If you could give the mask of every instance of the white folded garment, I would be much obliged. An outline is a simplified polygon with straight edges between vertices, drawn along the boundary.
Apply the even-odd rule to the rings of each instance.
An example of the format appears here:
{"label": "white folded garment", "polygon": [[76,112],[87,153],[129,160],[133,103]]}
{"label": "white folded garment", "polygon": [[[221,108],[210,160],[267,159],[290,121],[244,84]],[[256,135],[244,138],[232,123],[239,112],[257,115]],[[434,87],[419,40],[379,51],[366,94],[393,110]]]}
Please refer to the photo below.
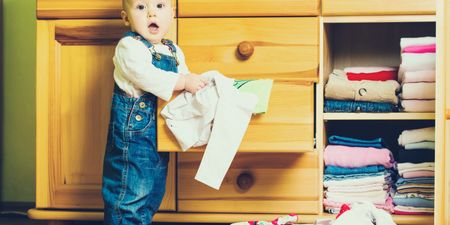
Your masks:
{"label": "white folded garment", "polygon": [[369,67],[348,67],[344,68],[344,72],[347,73],[374,73],[384,71],[396,71],[397,69],[398,68],[390,67],[371,67],[367,66]]}
{"label": "white folded garment", "polygon": [[399,136],[398,141],[399,145],[403,146],[407,144],[425,141],[435,141],[435,127],[425,127],[427,128],[423,128],[408,130],[404,130]]}
{"label": "white folded garment", "polygon": [[410,100],[404,99],[400,101],[404,112],[435,112],[435,100]]}
{"label": "white folded garment", "polygon": [[422,82],[418,83],[406,83],[402,85],[402,89],[401,98],[404,99],[411,99],[430,100],[435,99],[435,93],[436,91],[435,86],[436,86],[434,82],[432,83],[427,83]]}

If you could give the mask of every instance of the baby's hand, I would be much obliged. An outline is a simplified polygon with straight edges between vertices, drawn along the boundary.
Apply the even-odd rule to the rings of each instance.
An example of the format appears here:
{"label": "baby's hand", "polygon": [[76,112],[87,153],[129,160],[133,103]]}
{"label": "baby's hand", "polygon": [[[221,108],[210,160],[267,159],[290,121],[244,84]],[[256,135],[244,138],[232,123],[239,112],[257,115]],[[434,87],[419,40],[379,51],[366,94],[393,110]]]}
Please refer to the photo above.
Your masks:
{"label": "baby's hand", "polygon": [[185,90],[193,94],[194,94],[199,90],[203,88],[208,84],[208,80],[196,74],[190,73],[192,74],[189,74],[185,75]]}

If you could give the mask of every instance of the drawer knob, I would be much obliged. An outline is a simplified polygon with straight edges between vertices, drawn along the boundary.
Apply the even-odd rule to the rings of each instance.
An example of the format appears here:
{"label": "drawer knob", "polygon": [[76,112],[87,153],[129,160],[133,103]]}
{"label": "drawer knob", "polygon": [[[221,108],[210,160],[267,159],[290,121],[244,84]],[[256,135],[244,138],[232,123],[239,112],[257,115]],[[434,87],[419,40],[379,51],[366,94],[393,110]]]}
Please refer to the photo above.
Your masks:
{"label": "drawer knob", "polygon": [[254,179],[252,175],[248,173],[241,173],[237,178],[237,185],[241,190],[245,191],[249,189],[253,186],[254,182]]}
{"label": "drawer knob", "polygon": [[238,47],[238,51],[239,55],[243,57],[245,59],[247,59],[252,56],[252,55],[254,51],[254,47],[250,42],[244,41],[240,43],[239,43]]}

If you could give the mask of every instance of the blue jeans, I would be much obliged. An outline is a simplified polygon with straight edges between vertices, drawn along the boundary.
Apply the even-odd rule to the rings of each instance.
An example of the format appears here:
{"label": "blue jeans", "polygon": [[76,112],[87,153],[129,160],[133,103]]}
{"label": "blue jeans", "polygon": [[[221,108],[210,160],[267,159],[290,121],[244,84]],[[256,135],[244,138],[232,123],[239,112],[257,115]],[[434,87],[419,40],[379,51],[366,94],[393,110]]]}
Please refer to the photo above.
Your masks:
{"label": "blue jeans", "polygon": [[[157,153],[156,148],[155,97],[147,93],[139,98],[128,98],[116,85],[113,97],[111,115],[111,122],[109,128],[108,138],[104,161],[103,187],[102,191],[105,205],[105,224],[124,225],[132,224],[147,225],[151,223],[153,215],[158,209],[164,195],[166,182],[167,168],[169,157],[168,153]],[[139,121],[135,118],[142,118]],[[145,104],[144,108],[140,107]]]}
{"label": "blue jeans", "polygon": [[398,111],[398,109],[395,105],[388,103],[376,102],[354,101],[350,101],[336,100],[326,99],[324,103],[324,112],[394,112]]}
{"label": "blue jeans", "polygon": [[[151,224],[153,216],[159,208],[165,191],[169,153],[157,153],[156,121],[157,97],[150,93],[146,93],[138,98],[129,97],[115,85],[112,103],[108,136],[103,168],[103,184],[102,191],[104,202],[104,220],[106,225],[146,225]],[[175,57],[152,52],[152,64],[162,70],[174,72],[178,72],[178,63]],[[153,45],[136,33],[128,32],[124,35],[141,41],[150,50]],[[177,50],[172,42],[165,39],[163,44],[167,45],[174,56]]]}

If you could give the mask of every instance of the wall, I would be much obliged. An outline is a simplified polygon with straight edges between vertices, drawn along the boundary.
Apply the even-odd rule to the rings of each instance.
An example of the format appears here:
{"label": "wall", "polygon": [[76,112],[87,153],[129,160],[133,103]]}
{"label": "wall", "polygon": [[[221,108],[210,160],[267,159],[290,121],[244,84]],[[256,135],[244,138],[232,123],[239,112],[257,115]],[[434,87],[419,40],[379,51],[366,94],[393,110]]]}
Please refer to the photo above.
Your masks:
{"label": "wall", "polygon": [[3,0],[3,32],[0,32],[3,36],[3,68],[0,77],[0,145],[0,201],[7,202],[35,202],[35,103],[35,53],[36,45],[35,41],[36,31],[36,0]]}

